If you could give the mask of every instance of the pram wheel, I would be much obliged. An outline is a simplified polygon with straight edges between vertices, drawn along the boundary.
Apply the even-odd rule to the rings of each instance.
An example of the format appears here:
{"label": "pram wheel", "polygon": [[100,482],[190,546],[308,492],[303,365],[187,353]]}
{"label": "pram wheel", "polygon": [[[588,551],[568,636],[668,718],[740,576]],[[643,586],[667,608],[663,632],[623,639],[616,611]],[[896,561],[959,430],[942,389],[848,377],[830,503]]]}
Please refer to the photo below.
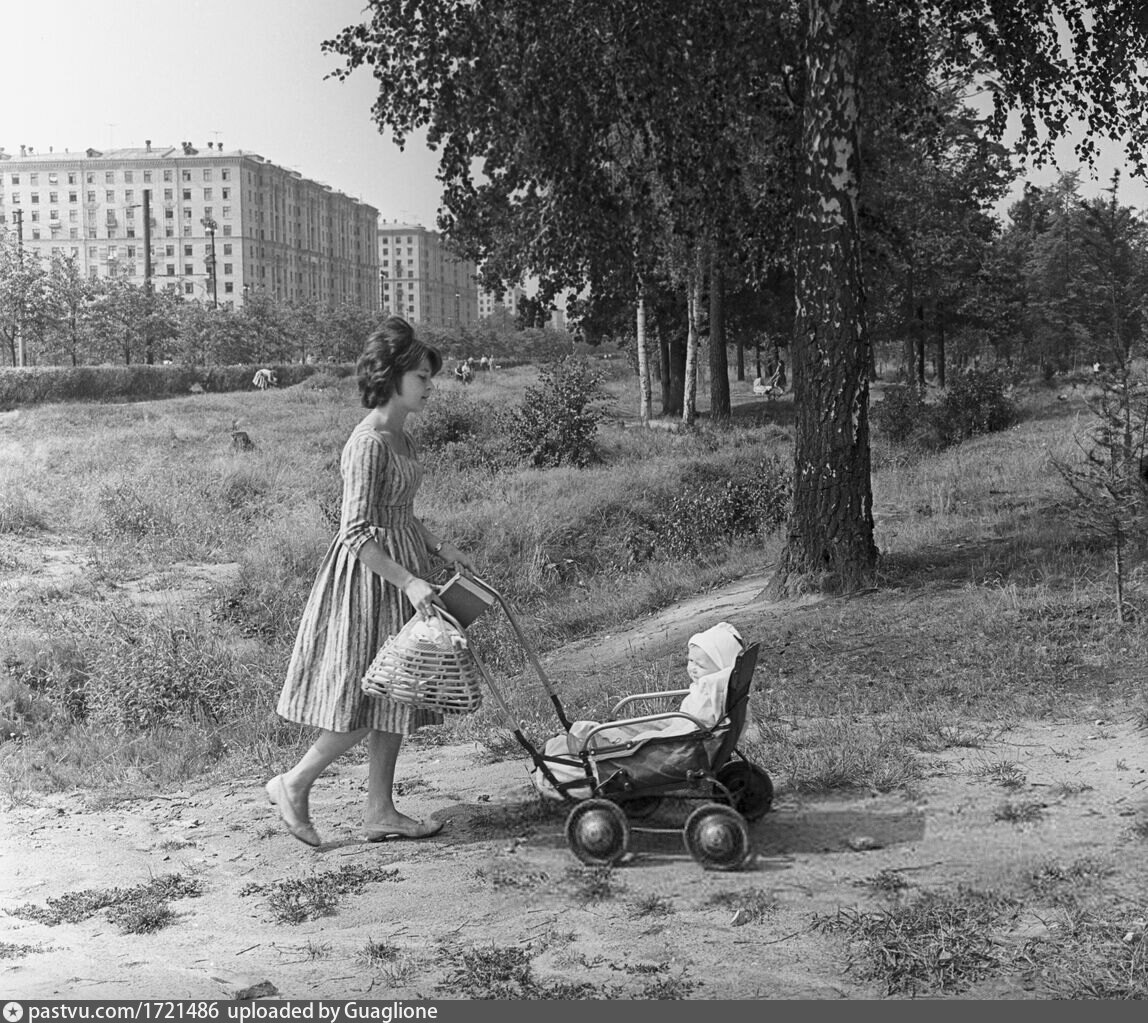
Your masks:
{"label": "pram wheel", "polygon": [[[768,773],[745,760],[729,761],[716,774],[717,781],[729,791],[733,808],[749,821],[757,821],[771,809],[773,797],[773,785]],[[722,803],[726,802],[725,794],[718,788],[714,798]]]}
{"label": "pram wheel", "polygon": [[686,847],[692,858],[707,869],[729,871],[739,869],[747,860],[751,853],[749,832],[746,822],[736,810],[721,804],[705,804],[693,812],[686,821],[683,832]]}
{"label": "pram wheel", "polygon": [[568,816],[565,829],[567,841],[575,855],[584,863],[591,865],[611,865],[617,863],[627,852],[630,840],[629,824],[621,808],[609,800],[593,798],[584,801],[575,806]]}

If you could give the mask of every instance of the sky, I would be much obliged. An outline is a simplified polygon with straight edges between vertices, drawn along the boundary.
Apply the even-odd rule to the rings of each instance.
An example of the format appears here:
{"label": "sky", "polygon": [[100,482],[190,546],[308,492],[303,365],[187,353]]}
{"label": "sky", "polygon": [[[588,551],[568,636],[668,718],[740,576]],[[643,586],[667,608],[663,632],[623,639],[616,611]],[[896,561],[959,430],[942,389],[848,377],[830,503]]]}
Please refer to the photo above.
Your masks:
{"label": "sky", "polygon": [[[4,45],[0,58],[0,146],[15,154],[23,143],[40,152],[144,145],[176,145],[187,139],[202,150],[209,141],[249,151],[377,207],[382,218],[435,226],[440,194],[436,177],[437,155],[426,148],[424,137],[411,138],[402,152],[376,128],[369,111],[378,90],[369,70],[357,70],[346,82],[324,78],[342,62],[321,52],[321,42],[363,19],[363,0],[58,0],[44,9],[21,3],[4,13]],[[1082,175],[1082,193],[1093,196],[1108,186],[1113,169],[1123,166],[1119,145],[1107,142],[1095,180],[1087,170]],[[1122,202],[1148,212],[1148,185],[1123,174]],[[1057,172],[1049,168],[1026,175],[1036,184],[1050,184]],[[1063,170],[1076,168],[1070,142],[1061,147]]]}

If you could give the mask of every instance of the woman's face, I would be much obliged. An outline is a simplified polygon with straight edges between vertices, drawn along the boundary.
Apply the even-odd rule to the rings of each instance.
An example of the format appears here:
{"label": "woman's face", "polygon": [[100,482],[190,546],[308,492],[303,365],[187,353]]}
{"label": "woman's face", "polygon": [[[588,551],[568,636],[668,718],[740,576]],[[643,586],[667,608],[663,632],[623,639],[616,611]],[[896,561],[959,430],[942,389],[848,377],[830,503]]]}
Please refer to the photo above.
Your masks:
{"label": "woman's face", "polygon": [[418,368],[404,373],[398,383],[395,396],[409,412],[421,411],[434,387],[432,376],[432,369],[429,358],[424,357]]}

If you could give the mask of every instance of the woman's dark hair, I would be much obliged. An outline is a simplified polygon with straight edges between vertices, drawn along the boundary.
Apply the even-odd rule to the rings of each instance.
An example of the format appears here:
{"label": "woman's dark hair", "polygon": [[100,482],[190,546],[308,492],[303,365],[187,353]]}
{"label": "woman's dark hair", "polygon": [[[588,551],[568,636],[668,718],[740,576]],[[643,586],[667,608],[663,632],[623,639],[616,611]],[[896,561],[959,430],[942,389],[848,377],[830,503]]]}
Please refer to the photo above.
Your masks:
{"label": "woman's dark hair", "polygon": [[430,363],[432,375],[437,375],[442,366],[442,358],[437,349],[418,340],[410,323],[398,316],[390,316],[367,340],[356,367],[362,406],[374,408],[386,403],[398,389],[403,373],[418,369],[425,357]]}

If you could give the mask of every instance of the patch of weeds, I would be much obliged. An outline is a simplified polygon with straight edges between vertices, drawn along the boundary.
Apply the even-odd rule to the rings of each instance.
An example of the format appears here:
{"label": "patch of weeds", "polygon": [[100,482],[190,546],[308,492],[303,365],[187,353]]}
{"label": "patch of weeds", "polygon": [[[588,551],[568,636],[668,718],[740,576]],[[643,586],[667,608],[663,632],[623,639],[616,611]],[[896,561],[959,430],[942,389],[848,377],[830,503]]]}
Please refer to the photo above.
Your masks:
{"label": "patch of weeds", "polygon": [[732,892],[728,891],[714,893],[706,901],[705,906],[733,910],[732,926],[762,923],[766,918],[777,910],[779,905],[778,899],[772,892],[759,888],[754,888],[743,891]]}
{"label": "patch of weeds", "polygon": [[45,946],[21,944],[0,941],[0,960],[20,958],[26,955],[45,952],[51,950]]}
{"label": "patch of weeds", "polygon": [[203,886],[200,880],[177,874],[162,875],[142,884],[128,888],[87,889],[48,898],[44,907],[25,905],[12,910],[13,915],[52,926],[62,923],[78,923],[105,909],[117,911],[112,921],[123,927],[139,927],[134,933],[156,930],[170,922],[175,916],[170,911],[165,915],[159,907],[174,899],[202,896]]}
{"label": "patch of weeds", "polygon": [[301,949],[304,958],[312,961],[326,958],[331,954],[332,948],[331,943],[322,943],[310,940]]}
{"label": "patch of weeds", "polygon": [[1010,761],[999,761],[983,765],[975,774],[980,777],[992,782],[1009,791],[1023,788],[1027,781],[1027,777],[1021,770],[1017,763]]}
{"label": "patch of weeds", "polygon": [[663,896],[655,894],[651,894],[637,898],[629,907],[629,915],[633,918],[640,918],[654,916],[664,916],[673,914],[675,910],[671,900]]}
{"label": "patch of weeds", "polygon": [[402,880],[398,869],[350,864],[340,868],[303,878],[288,879],[264,885],[255,883],[244,886],[239,892],[240,896],[263,895],[275,922],[297,924],[334,914],[341,896],[360,891],[365,885],[378,882]]}
{"label": "patch of weeds", "polygon": [[564,948],[574,943],[577,939],[577,933],[572,930],[562,930],[555,927],[552,922],[532,942],[532,946],[540,953],[552,948]]}
{"label": "patch of weeds", "polygon": [[192,841],[177,839],[167,839],[160,843],[158,848],[163,851],[176,851],[188,848],[194,848],[196,844]]}
{"label": "patch of weeds", "polygon": [[1033,801],[1024,801],[1018,802],[1007,800],[995,809],[993,815],[994,820],[1016,824],[1033,823],[1041,820],[1044,816],[1045,804]]}
{"label": "patch of weeds", "polygon": [[612,899],[625,889],[625,885],[614,877],[613,867],[607,866],[587,867],[570,867],[566,873],[567,880],[572,884],[574,898],[582,905],[598,903]]}
{"label": "patch of weeds", "polygon": [[1054,798],[1065,798],[1077,795],[1093,790],[1093,786],[1083,782],[1059,782],[1049,787],[1049,794]]}
{"label": "patch of weeds", "polygon": [[1148,816],[1138,820],[1131,825],[1129,829],[1132,836],[1141,840],[1148,840]]}
{"label": "patch of weeds", "polygon": [[386,941],[379,941],[372,939],[368,939],[365,945],[356,955],[359,960],[370,966],[375,966],[393,962],[400,957],[401,951],[398,947]]}
{"label": "patch of weeds", "polygon": [[108,917],[109,921],[121,927],[124,932],[136,934],[152,933],[162,929],[174,920],[176,915],[167,901],[156,897],[147,897],[122,903],[109,908]]}
{"label": "patch of weeds", "polygon": [[909,886],[909,882],[905,879],[899,871],[887,868],[868,878],[858,880],[853,882],[855,886],[866,888],[875,893],[890,895],[906,890]]}
{"label": "patch of weeds", "polygon": [[618,997],[618,992],[586,982],[540,981],[533,977],[530,952],[519,946],[458,949],[444,948],[440,954],[446,968],[446,976],[436,990],[457,993],[473,999],[490,1000],[577,1000]]}
{"label": "patch of weeds", "polygon": [[568,810],[562,803],[540,799],[514,804],[493,805],[476,815],[471,825],[482,834],[496,836],[533,834],[540,825],[563,820]]}
{"label": "patch of weeds", "polygon": [[697,989],[699,983],[689,978],[684,973],[679,975],[670,977],[660,977],[646,984],[635,996],[638,1000],[676,1000],[688,998],[693,991]]}
{"label": "patch of weeds", "polygon": [[841,908],[834,917],[815,916],[814,927],[828,933],[842,933],[850,943],[848,969],[864,980],[874,980],[883,985],[885,995],[914,994],[921,992],[956,992],[1001,970],[1006,962],[991,930],[1004,916],[1013,914],[1018,902],[1003,895],[961,887],[954,893],[922,892],[918,897],[873,913]]}
{"label": "patch of weeds", "polygon": [[1026,880],[1027,887],[1042,900],[1054,905],[1074,905],[1079,895],[1084,891],[1096,888],[1104,878],[1112,874],[1112,868],[1091,857],[1080,858],[1065,868],[1054,862],[1046,863],[1030,872]]}
{"label": "patch of weeds", "polygon": [[1148,944],[1145,940],[1144,906],[1104,913],[1103,919],[1082,910],[1075,915],[1070,932],[1053,940],[1041,939],[1028,942],[1018,958],[1028,965],[1027,977],[1045,989],[1046,997],[1059,999],[1148,1000]]}
{"label": "patch of weeds", "polygon": [[534,888],[549,881],[549,875],[543,871],[527,871],[510,867],[504,864],[497,864],[490,868],[476,868],[473,876],[478,880],[497,890],[507,888],[528,889]]}

